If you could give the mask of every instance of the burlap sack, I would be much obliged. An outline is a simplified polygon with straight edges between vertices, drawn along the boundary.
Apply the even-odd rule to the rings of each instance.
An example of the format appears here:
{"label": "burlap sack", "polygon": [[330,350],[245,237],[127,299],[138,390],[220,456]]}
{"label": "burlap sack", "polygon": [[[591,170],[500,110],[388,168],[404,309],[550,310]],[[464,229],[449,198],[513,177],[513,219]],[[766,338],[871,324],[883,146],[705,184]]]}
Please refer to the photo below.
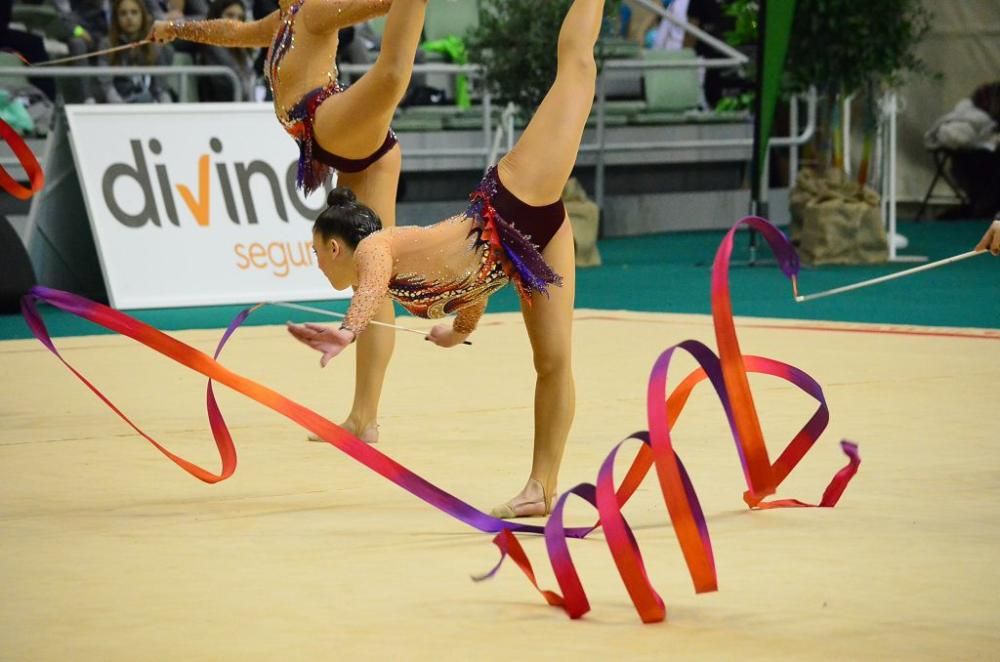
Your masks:
{"label": "burlap sack", "polygon": [[888,243],[882,220],[878,194],[868,188],[860,189],[855,182],[846,180],[842,173],[831,170],[826,177],[820,178],[811,173],[801,173],[790,198],[793,218],[792,241],[798,243],[799,253],[803,263],[809,265],[846,264],[867,264],[885,262],[888,257]]}
{"label": "burlap sack", "polygon": [[597,205],[589,200],[581,184],[575,178],[571,178],[567,183],[563,193],[563,201],[571,223],[576,249],[576,266],[581,267],[599,266],[602,262],[597,246],[600,213]]}

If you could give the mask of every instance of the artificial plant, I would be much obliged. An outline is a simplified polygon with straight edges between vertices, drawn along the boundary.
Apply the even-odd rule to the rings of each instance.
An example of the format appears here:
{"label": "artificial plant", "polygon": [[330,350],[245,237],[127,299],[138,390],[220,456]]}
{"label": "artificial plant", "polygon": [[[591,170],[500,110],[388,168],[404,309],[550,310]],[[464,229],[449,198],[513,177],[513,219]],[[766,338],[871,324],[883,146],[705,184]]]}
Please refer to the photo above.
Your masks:
{"label": "artificial plant", "polygon": [[[530,114],[539,105],[555,79],[558,38],[563,19],[573,0],[493,0],[481,4],[479,25],[466,36],[471,61],[485,65],[485,81],[493,94],[503,101],[513,102],[523,114]],[[606,17],[617,16],[621,0],[608,0],[605,5]],[[595,52],[599,67],[604,58],[600,41]]]}
{"label": "artificial plant", "polygon": [[841,134],[843,123],[841,112],[843,98],[860,94],[863,99],[863,147],[857,182],[862,187],[867,184],[878,121],[878,101],[886,88],[898,87],[909,73],[929,73],[928,68],[916,53],[916,46],[929,30],[932,16],[920,0],[798,0],[786,67],[788,90],[802,91],[815,84],[821,95],[817,153],[817,170],[844,170]]}

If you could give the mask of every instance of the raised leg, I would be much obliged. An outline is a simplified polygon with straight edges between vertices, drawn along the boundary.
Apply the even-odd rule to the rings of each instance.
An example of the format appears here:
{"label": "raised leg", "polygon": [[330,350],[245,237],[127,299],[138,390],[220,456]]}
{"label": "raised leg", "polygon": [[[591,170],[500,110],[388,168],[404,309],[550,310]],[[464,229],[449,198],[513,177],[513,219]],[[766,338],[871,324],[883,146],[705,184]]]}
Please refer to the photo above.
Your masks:
{"label": "raised leg", "polygon": [[382,49],[372,68],[344,92],[330,97],[318,107],[314,120],[314,131],[316,139],[325,150],[346,159],[363,159],[375,152],[384,142],[397,106],[405,93],[411,76],[415,56],[422,32],[427,0],[395,0],[388,12]]}
{"label": "raised leg", "polygon": [[545,205],[559,200],[576,161],[586,122],[593,104],[597,72],[594,49],[602,24],[604,0],[575,0],[565,18],[560,31],[558,50],[558,65],[556,79],[515,146],[498,164],[499,175],[507,189],[529,205]]}

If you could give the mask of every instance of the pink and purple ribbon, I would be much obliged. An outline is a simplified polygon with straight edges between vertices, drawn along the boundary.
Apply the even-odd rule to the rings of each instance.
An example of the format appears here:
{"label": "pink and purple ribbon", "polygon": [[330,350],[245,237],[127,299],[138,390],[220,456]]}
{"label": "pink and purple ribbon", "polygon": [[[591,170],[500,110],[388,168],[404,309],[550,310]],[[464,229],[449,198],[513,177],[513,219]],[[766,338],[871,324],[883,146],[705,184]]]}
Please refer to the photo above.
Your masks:
{"label": "pink and purple ribbon", "polygon": [[[666,617],[666,606],[647,576],[639,544],[621,510],[650,470],[654,468],[667,511],[697,593],[716,590],[718,583],[709,530],[694,487],[675,449],[670,432],[693,388],[706,379],[712,384],[727,418],[748,485],[743,498],[752,509],[810,506],[794,498],[765,502],[817,440],[829,421],[829,412],[820,385],[801,370],[772,359],[742,355],[737,341],[728,284],[728,269],[734,234],[740,225],[750,225],[767,239],[787,277],[797,274],[798,258],[785,236],[762,218],[746,217],[727,234],[716,256],[712,277],[712,306],[719,356],[698,341],[684,341],[664,351],[653,366],[647,387],[647,430],[627,437],[641,442],[640,449],[624,479],[616,488],[612,467],[624,441],[614,447],[599,470],[595,484],[579,484],[560,496],[545,527],[494,519],[438,487],[311,410],[262,385],[230,371],[217,361],[226,344],[254,309],[243,310],[226,329],[212,357],[125,314],[73,294],[42,287],[33,288],[22,300],[22,313],[34,336],[124,421],[182,469],[206,483],[216,483],[231,477],[237,468],[237,456],[234,442],[214,396],[213,383],[220,383],[287,417],[363,464],[444,513],[480,531],[497,534],[493,540],[502,553],[500,564],[480,579],[496,574],[506,556],[513,559],[549,604],[564,609],[571,618],[579,618],[590,610],[586,593],[571,558],[568,539],[584,537],[600,526],[626,589],[644,623],[659,622]],[[59,354],[37,309],[37,302],[44,302],[134,340],[209,378],[206,397],[209,422],[221,460],[221,470],[216,474],[177,456],[145,433]],[[747,378],[748,371],[771,375],[788,381],[818,401],[818,408],[772,465],[769,458]],[[514,533],[543,534],[561,594],[539,588],[531,564]],[[840,443],[850,462],[833,477],[818,506],[833,507],[861,464],[856,445],[846,441]],[[575,495],[597,508],[599,518],[594,526],[566,528],[563,511],[568,498]],[[669,365],[679,349],[691,355],[702,367],[688,375],[667,395]]]}

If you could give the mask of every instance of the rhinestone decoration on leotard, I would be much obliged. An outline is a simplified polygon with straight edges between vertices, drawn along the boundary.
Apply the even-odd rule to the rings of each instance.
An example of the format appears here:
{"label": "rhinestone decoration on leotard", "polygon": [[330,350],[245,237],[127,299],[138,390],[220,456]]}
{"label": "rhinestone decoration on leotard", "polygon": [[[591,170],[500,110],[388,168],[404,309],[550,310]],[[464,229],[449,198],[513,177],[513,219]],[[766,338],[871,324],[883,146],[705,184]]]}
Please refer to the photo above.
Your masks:
{"label": "rhinestone decoration on leotard", "polygon": [[427,318],[435,318],[458,312],[461,322],[457,326],[469,333],[484,310],[486,299],[508,283],[507,268],[496,251],[491,250],[482,235],[483,229],[475,220],[462,215],[427,227],[390,228],[376,233],[362,241],[355,252],[355,263],[360,278],[344,326],[357,334],[365,328],[387,295],[415,315]]}
{"label": "rhinestone decoration on leotard", "polygon": [[[271,46],[268,51],[265,63],[265,75],[271,87],[275,102],[275,110],[280,121],[287,126],[289,122],[288,114],[291,109],[278,106],[278,94],[274,91],[280,80],[281,65],[286,55],[295,47],[295,33],[294,26],[295,18],[306,0],[296,0],[281,17],[281,22]],[[335,61],[331,61],[331,68],[328,74],[327,89],[332,89],[332,93],[337,93],[343,90],[337,81],[338,75]]]}

